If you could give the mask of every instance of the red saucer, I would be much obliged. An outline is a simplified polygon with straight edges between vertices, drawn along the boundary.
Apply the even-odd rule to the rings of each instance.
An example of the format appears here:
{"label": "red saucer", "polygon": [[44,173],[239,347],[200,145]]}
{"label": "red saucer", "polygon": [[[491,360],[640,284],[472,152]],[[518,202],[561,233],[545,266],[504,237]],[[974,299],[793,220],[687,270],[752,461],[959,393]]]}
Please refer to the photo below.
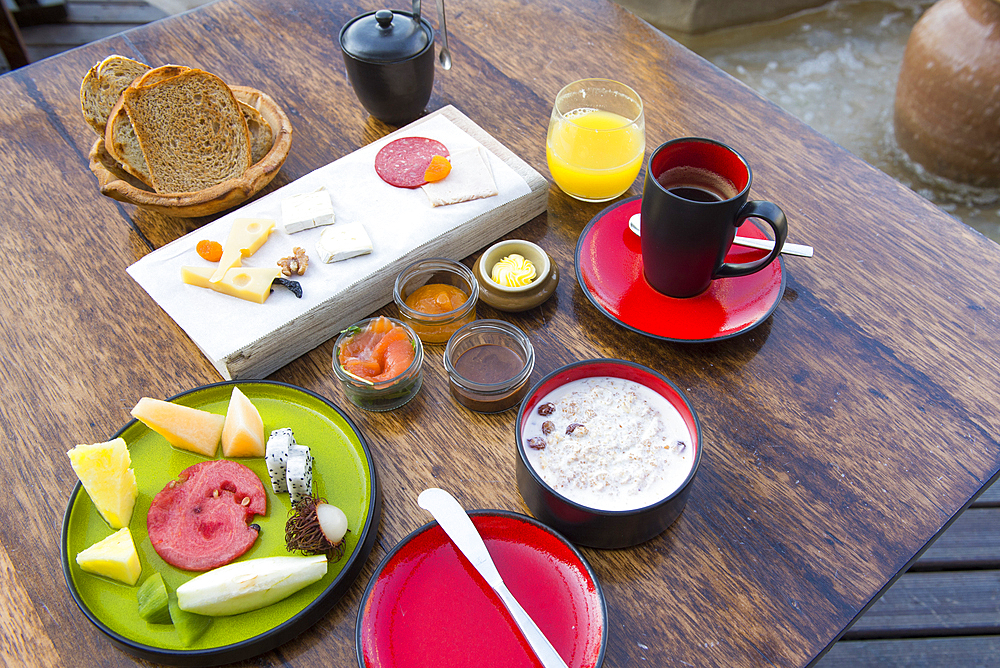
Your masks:
{"label": "red saucer", "polygon": [[[746,276],[714,280],[706,291],[694,297],[681,299],[663,295],[650,286],[643,275],[640,239],[628,227],[629,218],[641,210],[641,196],[636,196],[607,207],[590,221],[579,237],[576,253],[576,270],[579,284],[591,302],[605,315],[622,326],[642,334],[665,340],[681,342],[706,342],[726,339],[748,331],[765,320],[777,307],[786,286],[781,257],[757,273]],[[744,263],[766,255],[766,251],[733,245],[726,257],[728,262]],[[739,228],[739,235],[764,239],[765,235],[752,220]]]}
{"label": "red saucer", "polygon": [[[421,666],[447,666],[523,668],[542,668],[540,663],[499,598],[435,521],[406,536],[383,560],[369,583],[360,605],[356,633],[358,661],[361,668],[405,668]],[[509,590],[540,628],[570,668],[597,668],[603,661],[607,638],[607,613],[602,591],[591,568],[573,545],[532,518],[514,513],[493,510],[469,512]]]}

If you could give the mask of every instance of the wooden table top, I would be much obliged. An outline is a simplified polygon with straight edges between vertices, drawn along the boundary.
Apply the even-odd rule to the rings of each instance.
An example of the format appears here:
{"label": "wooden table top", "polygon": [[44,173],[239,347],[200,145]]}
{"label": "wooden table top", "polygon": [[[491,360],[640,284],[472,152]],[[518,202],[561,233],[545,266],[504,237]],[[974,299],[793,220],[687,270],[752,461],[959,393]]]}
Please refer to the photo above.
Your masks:
{"label": "wooden table top", "polygon": [[[711,136],[742,150],[755,170],[754,197],[778,202],[789,216],[790,240],[815,246],[815,259],[786,258],[787,291],[770,319],[746,334],[711,344],[671,344],[628,331],[597,313],[573,277],[577,236],[603,205],[578,203],[551,186],[547,212],[507,235],[540,243],[564,271],[556,297],[524,314],[501,314],[482,304],[479,315],[506,319],[526,330],[537,352],[534,380],[564,364],[591,357],[621,357],[654,367],[682,387],[700,414],[706,449],[686,510],[672,528],[641,546],[617,551],[581,550],[601,581],[608,607],[607,666],[802,666],[814,661],[994,477],[1000,466],[1000,358],[999,248],[620,8],[604,0],[448,0],[452,71],[437,73],[430,110],[452,104],[546,176],[544,137],[553,97],[566,82],[590,76],[611,76],[632,85],[646,101],[647,147],[684,135]],[[106,440],[128,420],[131,407],[143,396],[166,397],[220,378],[192,342],[124,271],[135,260],[205,222],[155,216],[100,196],[86,157],[94,136],[79,114],[78,89],[86,69],[109,54],[202,67],[230,82],[266,90],[287,110],[296,130],[292,150],[272,190],[383,136],[390,129],[367,118],[349,86],[337,42],[338,29],[351,17],[378,7],[360,2],[223,0],[0,76],[1,251],[9,281],[0,305],[2,370],[0,416],[7,455],[0,459],[4,483],[0,537],[2,657],[8,665],[131,665],[80,612],[67,591],[60,563],[60,526],[76,478],[64,453],[76,443]],[[371,444],[385,494],[379,539],[361,574],[342,601],[313,628],[252,665],[353,666],[354,631],[360,596],[378,563],[400,539],[429,520],[414,500],[430,485],[451,489],[465,506],[526,512],[514,480],[513,412],[482,416],[459,407],[449,395],[439,348],[427,350],[424,387],[417,398],[394,413],[368,413],[349,405],[330,370],[331,340],[270,376],[331,398],[357,423]]]}

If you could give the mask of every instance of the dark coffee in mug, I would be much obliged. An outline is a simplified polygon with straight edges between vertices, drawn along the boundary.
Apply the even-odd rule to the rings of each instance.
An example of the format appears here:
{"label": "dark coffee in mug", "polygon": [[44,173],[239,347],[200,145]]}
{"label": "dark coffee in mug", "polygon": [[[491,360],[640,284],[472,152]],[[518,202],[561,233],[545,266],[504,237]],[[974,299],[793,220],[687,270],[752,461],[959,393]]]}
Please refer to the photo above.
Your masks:
{"label": "dark coffee in mug", "polygon": [[739,189],[729,180],[713,171],[686,166],[680,166],[668,169],[658,176],[657,180],[662,187],[681,198],[698,202],[715,202],[731,199],[739,194]]}
{"label": "dark coffee in mug", "polygon": [[[669,296],[681,298],[695,296],[706,290],[714,279],[747,275],[761,270],[777,258],[787,235],[787,222],[780,208],[767,201],[747,201],[753,176],[750,167],[739,153],[717,141],[699,138],[684,138],[664,143],[652,153],[648,161],[641,203],[641,233],[640,238],[644,277],[654,289]],[[742,264],[726,263],[725,258],[738,229],[748,218],[757,218],[769,224],[774,233],[775,247],[765,258]]]}

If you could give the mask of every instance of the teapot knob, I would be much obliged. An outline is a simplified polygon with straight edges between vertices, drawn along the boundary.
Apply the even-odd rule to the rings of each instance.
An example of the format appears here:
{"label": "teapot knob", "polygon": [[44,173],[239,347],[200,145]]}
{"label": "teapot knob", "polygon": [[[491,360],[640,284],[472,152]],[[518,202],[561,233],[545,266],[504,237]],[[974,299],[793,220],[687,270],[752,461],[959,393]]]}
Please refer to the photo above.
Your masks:
{"label": "teapot knob", "polygon": [[379,27],[385,29],[390,27],[393,19],[393,11],[386,9],[381,9],[374,14]]}

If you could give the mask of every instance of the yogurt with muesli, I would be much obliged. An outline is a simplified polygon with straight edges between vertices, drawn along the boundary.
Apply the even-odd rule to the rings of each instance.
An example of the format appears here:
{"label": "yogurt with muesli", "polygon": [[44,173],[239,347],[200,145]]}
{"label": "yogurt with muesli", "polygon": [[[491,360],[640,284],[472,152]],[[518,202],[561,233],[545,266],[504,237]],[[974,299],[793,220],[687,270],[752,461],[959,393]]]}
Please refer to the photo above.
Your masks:
{"label": "yogurt with muesli", "polygon": [[661,501],[682,485],[693,467],[695,456],[692,436],[679,411],[662,395],[637,382],[615,377],[602,376],[578,379],[557,388],[543,397],[524,422],[522,441],[528,464],[552,489],[574,502],[593,509],[618,511],[642,508]]}

